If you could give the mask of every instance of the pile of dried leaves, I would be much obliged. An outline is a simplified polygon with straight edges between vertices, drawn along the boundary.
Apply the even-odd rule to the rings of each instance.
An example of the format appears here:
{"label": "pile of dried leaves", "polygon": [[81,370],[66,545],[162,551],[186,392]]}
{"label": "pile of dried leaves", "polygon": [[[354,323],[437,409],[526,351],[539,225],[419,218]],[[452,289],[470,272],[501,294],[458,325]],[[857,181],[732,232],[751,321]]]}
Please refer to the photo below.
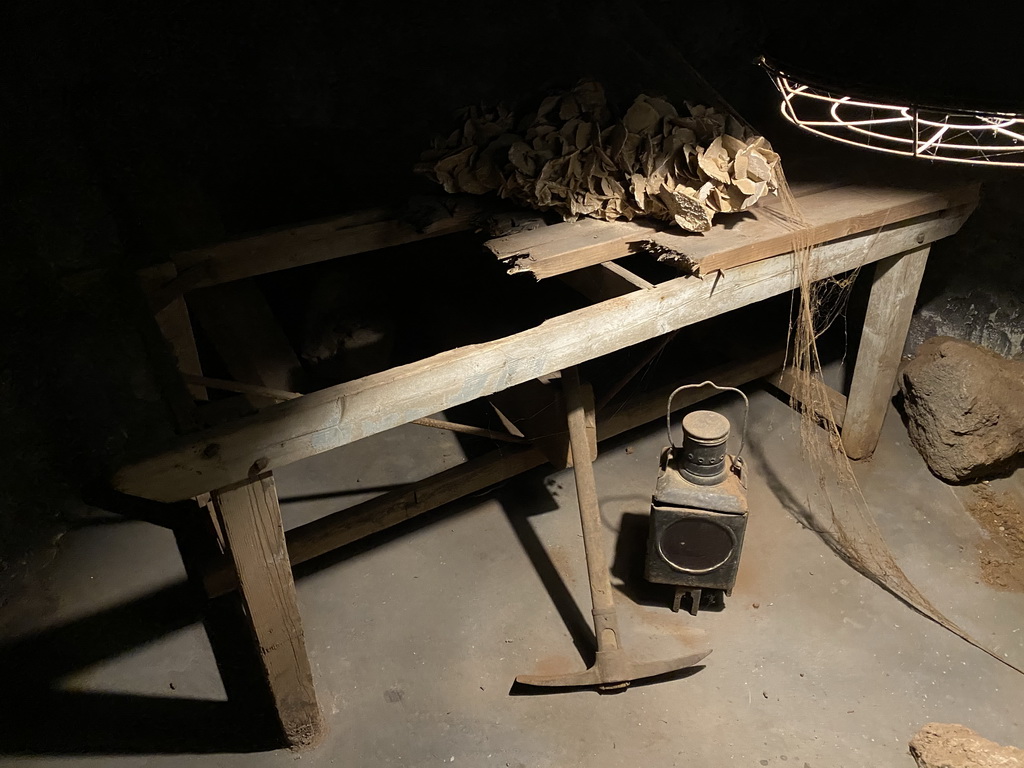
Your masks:
{"label": "pile of dried leaves", "polygon": [[675,222],[685,230],[700,232],[710,229],[714,213],[744,210],[777,188],[778,157],[766,139],[747,130],[731,116],[703,106],[688,106],[689,116],[682,116],[665,100],[640,94],[621,119],[613,119],[601,84],[587,80],[566,93],[545,98],[535,112],[518,121],[512,111],[500,106],[494,109],[466,108],[459,113],[463,125],[424,154],[418,168],[451,192],[482,194],[493,192],[531,208],[556,211],[569,221],[583,215],[611,221],[645,216]]}

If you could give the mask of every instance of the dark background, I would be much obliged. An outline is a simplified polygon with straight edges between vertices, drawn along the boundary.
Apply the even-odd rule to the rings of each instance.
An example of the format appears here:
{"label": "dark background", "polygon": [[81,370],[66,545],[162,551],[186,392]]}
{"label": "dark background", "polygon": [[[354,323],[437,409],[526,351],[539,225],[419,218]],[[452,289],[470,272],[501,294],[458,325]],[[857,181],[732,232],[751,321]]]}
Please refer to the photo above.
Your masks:
{"label": "dark background", "polygon": [[[134,319],[138,301],[126,289],[125,276],[174,252],[257,230],[404,199],[429,187],[409,170],[435,133],[447,133],[454,109],[468,104],[500,101],[529,103],[548,90],[568,88],[583,76],[601,79],[615,98],[630,100],[638,92],[661,93],[680,104],[686,96],[679,59],[685,56],[737,110],[782,149],[819,141],[795,133],[778,118],[774,88],[752,60],[768,46],[803,62],[861,59],[871,76],[922,88],[922,56],[942,52],[930,89],[956,70],[956,94],[991,94],[994,84],[1016,85],[1018,67],[987,25],[964,28],[929,15],[926,27],[887,26],[881,6],[786,3],[758,4],[661,2],[451,2],[391,8],[382,3],[167,2],[72,4],[43,0],[5,5],[0,121],[3,256],[0,270],[0,421],[4,426],[0,473],[0,589],[4,590],[38,546],[54,540],[79,510],[81,488],[102,478],[126,449],[170,434],[170,420],[150,375]],[[986,170],[978,173],[990,181],[984,204],[954,244],[936,248],[912,338],[938,330],[984,342],[1005,354],[1020,355],[1021,242],[1016,230],[1023,176]],[[984,58],[987,74],[966,74],[951,63],[975,64]],[[843,150],[850,164],[863,156],[855,150]]]}

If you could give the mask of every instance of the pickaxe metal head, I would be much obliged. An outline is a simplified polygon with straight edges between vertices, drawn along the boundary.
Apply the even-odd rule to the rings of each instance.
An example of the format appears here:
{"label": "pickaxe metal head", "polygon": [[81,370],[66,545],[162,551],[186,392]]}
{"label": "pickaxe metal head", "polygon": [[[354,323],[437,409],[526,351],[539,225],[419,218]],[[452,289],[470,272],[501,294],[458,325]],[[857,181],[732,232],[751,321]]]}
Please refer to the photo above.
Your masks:
{"label": "pickaxe metal head", "polygon": [[622,689],[634,681],[664,675],[694,666],[711,653],[711,649],[694,653],[673,659],[638,663],[631,660],[621,647],[597,652],[594,665],[584,671],[555,675],[521,675],[516,678],[517,683],[534,686],[549,687],[590,687],[594,686],[603,691]]}

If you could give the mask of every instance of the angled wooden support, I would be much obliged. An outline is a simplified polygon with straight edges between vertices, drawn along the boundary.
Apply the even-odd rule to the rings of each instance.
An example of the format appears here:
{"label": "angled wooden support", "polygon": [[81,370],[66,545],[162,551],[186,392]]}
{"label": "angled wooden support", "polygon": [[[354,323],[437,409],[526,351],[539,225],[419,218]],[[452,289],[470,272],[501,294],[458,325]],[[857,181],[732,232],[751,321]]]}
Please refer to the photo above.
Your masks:
{"label": "angled wooden support", "polygon": [[603,301],[638,290],[654,288],[653,284],[632,272],[612,261],[609,261],[559,275],[561,280],[582,295],[595,302]]}
{"label": "angled wooden support", "polygon": [[798,404],[803,407],[812,409],[815,417],[821,420],[832,421],[841,428],[844,423],[847,405],[847,398],[841,393],[833,389],[822,382],[818,382],[819,391],[827,401],[827,408],[822,408],[819,404],[803,402],[805,387],[801,385],[799,378],[802,374],[790,367],[780,369],[771,375],[765,377],[765,381],[789,397],[791,404]]}
{"label": "angled wooden support", "polygon": [[842,436],[844,449],[850,458],[861,459],[870,456],[877,445],[909,327],[914,306],[931,246],[925,246],[891,256],[878,262],[874,269],[870,296],[845,414]]}
{"label": "angled wooden support", "polygon": [[324,722],[316,697],[309,660],[307,655],[275,483],[271,473],[265,473],[233,486],[212,492],[212,497],[235,573],[247,620],[258,645],[263,668],[287,742],[294,747],[314,746],[323,734]]}
{"label": "angled wooden support", "polygon": [[[294,566],[381,531],[544,464],[546,456],[537,448],[498,449],[432,476],[290,530],[287,534],[288,554]],[[664,418],[667,397],[677,385],[673,384],[629,401],[606,418],[597,422],[597,440],[608,440],[647,422]],[[693,381],[713,380],[724,386],[738,386],[769,374],[783,364],[784,352],[780,348],[748,360],[696,372],[688,378]],[[204,575],[205,589],[211,598],[233,591],[238,585],[233,572],[222,558]],[[703,389],[693,389],[674,399],[672,405],[674,411],[689,407],[716,393]]]}

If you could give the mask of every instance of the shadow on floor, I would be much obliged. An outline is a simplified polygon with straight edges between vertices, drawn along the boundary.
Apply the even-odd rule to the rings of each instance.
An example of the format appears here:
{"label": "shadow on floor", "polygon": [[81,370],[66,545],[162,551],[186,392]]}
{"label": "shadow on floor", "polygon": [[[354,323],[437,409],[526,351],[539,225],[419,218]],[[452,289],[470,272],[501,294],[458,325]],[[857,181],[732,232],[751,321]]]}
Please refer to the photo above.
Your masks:
{"label": "shadow on floor", "polygon": [[636,604],[650,606],[662,606],[671,605],[674,587],[653,583],[647,580],[644,573],[649,527],[649,514],[623,513],[611,571],[612,577],[621,583],[615,584],[615,590]]}
{"label": "shadow on floor", "polygon": [[547,550],[537,535],[529,519],[530,515],[558,511],[558,507],[540,473],[533,472],[521,477],[519,481],[506,487],[500,497],[506,516],[515,534],[537,573],[571,636],[575,647],[588,667],[595,659],[596,641],[591,622],[580,609],[558,571]]}
{"label": "shadow on floor", "polygon": [[535,686],[514,682],[509,691],[509,696],[527,696],[561,694],[585,692],[603,695],[613,695],[622,693],[632,688],[639,688],[687,678],[705,669],[705,665],[701,664],[659,675],[639,679],[630,682],[628,686],[609,690],[600,690],[592,685],[583,687],[569,687]]}
{"label": "shadow on floor", "polygon": [[[264,751],[281,745],[274,724],[259,716],[261,695],[250,691],[241,699],[241,682],[253,679],[252,673],[240,674],[249,666],[238,650],[252,644],[238,642],[233,633],[240,623],[231,620],[234,609],[230,600],[215,601],[207,612],[188,583],[180,582],[92,615],[0,645],[0,676],[4,681],[6,705],[0,719],[0,754],[64,755],[79,754],[175,754]],[[225,701],[64,689],[62,678],[205,619],[229,696]]]}

